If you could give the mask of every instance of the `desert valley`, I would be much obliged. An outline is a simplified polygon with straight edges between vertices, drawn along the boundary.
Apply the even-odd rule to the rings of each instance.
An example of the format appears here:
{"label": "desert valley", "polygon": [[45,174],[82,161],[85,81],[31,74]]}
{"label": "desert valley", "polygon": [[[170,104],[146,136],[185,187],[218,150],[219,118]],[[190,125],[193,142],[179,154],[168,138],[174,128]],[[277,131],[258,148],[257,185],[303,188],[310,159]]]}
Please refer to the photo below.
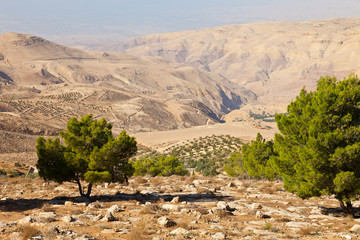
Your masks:
{"label": "desert valley", "polygon": [[[106,45],[99,49],[82,50],[61,45],[33,35],[11,32],[0,35],[0,239],[196,239],[357,239],[360,235],[360,211],[350,217],[342,213],[336,200],[330,195],[304,200],[284,190],[281,179],[269,180],[256,180],[248,176],[230,177],[219,167],[216,176],[206,176],[192,167],[189,176],[152,177],[148,176],[130,177],[129,184],[109,183],[95,184],[91,198],[78,197],[76,184],[47,182],[28,170],[37,163],[36,140],[39,136],[55,138],[64,130],[69,119],[90,114],[96,119],[104,118],[113,125],[112,131],[116,136],[124,129],[137,140],[138,152],[134,159],[148,155],[173,154],[180,158],[195,154],[195,161],[212,151],[211,159],[225,161],[231,154],[241,150],[241,145],[255,139],[258,132],[266,139],[272,139],[278,131],[274,114],[286,113],[288,104],[294,100],[302,88],[312,91],[321,76],[333,76],[340,80],[350,75],[360,73],[360,18],[340,18],[319,21],[299,22],[267,22],[225,26],[200,30],[151,35],[134,39],[126,43]],[[355,201],[354,206],[357,212],[360,203]]]}

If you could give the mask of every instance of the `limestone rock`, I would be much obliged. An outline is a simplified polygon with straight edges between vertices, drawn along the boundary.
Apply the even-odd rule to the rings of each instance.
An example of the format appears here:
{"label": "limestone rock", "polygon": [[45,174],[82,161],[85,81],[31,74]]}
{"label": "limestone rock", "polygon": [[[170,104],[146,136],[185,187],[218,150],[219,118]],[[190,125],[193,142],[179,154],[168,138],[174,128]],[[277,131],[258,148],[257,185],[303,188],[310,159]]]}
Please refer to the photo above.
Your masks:
{"label": "limestone rock", "polygon": [[108,208],[107,212],[108,210],[108,212],[113,214],[120,211],[120,209],[118,205],[113,205],[109,208]]}
{"label": "limestone rock", "polygon": [[118,219],[110,212],[109,212],[100,220],[102,221],[106,221],[108,222],[112,221],[116,221]]}
{"label": "limestone rock", "polygon": [[355,224],[350,230],[350,232],[359,233],[360,233],[360,225],[359,224]]}
{"label": "limestone rock", "polygon": [[189,231],[183,228],[178,228],[170,232],[170,234],[177,235],[184,235],[189,233]]}
{"label": "limestone rock", "polygon": [[258,203],[254,203],[251,205],[251,209],[255,209],[254,210],[258,209],[262,209],[262,205]]}
{"label": "limestone rock", "polygon": [[179,205],[171,204],[164,204],[163,203],[162,208],[170,211],[177,211],[177,212],[181,210],[183,207]]}
{"label": "limestone rock", "polygon": [[68,216],[64,216],[60,219],[64,222],[69,223],[74,221],[75,219],[71,216],[66,215]]}
{"label": "limestone rock", "polygon": [[64,205],[66,206],[70,206],[75,204],[71,201],[65,201]]}
{"label": "limestone rock", "polygon": [[261,211],[257,211],[255,215],[257,217],[255,218],[261,219],[265,218],[266,215],[262,212]]}
{"label": "limestone rock", "polygon": [[179,203],[180,202],[180,198],[178,197],[174,197],[171,202],[174,203]]}
{"label": "limestone rock", "polygon": [[222,240],[226,239],[226,235],[225,234],[221,232],[219,232],[215,233],[212,237],[212,239],[217,240]]}
{"label": "limestone rock", "polygon": [[229,203],[227,203],[223,201],[219,201],[217,204],[217,208],[223,209],[228,211],[232,210],[231,209],[228,204]]}
{"label": "limestone rock", "polygon": [[35,221],[33,217],[29,216],[27,216],[23,218],[18,220],[17,223],[21,225],[23,225],[31,223]]}
{"label": "limestone rock", "polygon": [[176,224],[176,222],[172,220],[167,217],[163,216],[164,217],[160,217],[158,220],[158,224],[164,227],[168,227],[175,226]]}

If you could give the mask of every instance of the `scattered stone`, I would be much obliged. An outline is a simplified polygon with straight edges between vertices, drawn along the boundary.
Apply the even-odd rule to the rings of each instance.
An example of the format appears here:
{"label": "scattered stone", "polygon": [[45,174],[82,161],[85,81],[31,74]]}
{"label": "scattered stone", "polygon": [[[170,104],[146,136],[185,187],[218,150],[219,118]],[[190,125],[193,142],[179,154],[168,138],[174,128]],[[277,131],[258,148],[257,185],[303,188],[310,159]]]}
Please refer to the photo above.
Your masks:
{"label": "scattered stone", "polygon": [[94,221],[98,221],[102,219],[103,217],[103,215],[101,213],[99,214],[93,218]]}
{"label": "scattered stone", "polygon": [[58,216],[53,212],[42,212],[37,215],[39,216],[36,216],[36,221],[39,222],[43,222],[47,223],[48,222],[52,222],[56,220],[54,219]]}
{"label": "scattered stone", "polygon": [[219,201],[217,204],[217,208],[223,209],[228,211],[232,210],[231,209],[227,203],[223,201]]}
{"label": "scattered stone", "polygon": [[158,220],[158,224],[164,227],[171,227],[176,225],[176,222],[164,216],[162,218],[161,216]]}
{"label": "scattered stone", "polygon": [[66,206],[70,206],[75,204],[71,201],[65,201],[64,205]]}
{"label": "scattered stone", "polygon": [[266,215],[260,211],[257,211],[255,215],[256,218],[260,219],[267,218],[265,217]]}
{"label": "scattered stone", "polygon": [[177,235],[184,235],[189,233],[189,231],[183,228],[178,228],[170,232],[170,234]]}
{"label": "scattered stone", "polygon": [[198,185],[206,184],[210,183],[210,180],[194,180],[193,183],[195,186]]}
{"label": "scattered stone", "polygon": [[170,211],[180,211],[183,207],[179,205],[171,204],[164,204],[163,203],[162,208]]}
{"label": "scattered stone", "polygon": [[189,209],[183,208],[183,210],[182,208],[180,212],[183,214],[190,214],[192,212],[191,209]]}
{"label": "scattered stone", "polygon": [[107,221],[108,222],[113,221],[117,221],[117,218],[114,216],[113,215],[111,212],[109,212],[100,220],[103,221]]}
{"label": "scattered stone", "polygon": [[30,216],[27,216],[23,218],[18,220],[17,223],[21,225],[29,224],[30,223],[34,222],[34,218]]}
{"label": "scattered stone", "polygon": [[120,211],[120,209],[118,205],[113,205],[109,208],[108,209],[107,211],[112,213],[113,214]]}
{"label": "scattered stone", "polygon": [[262,205],[258,203],[253,203],[250,208],[254,210],[258,209],[262,209]]}
{"label": "scattered stone", "polygon": [[103,208],[104,207],[103,203],[102,203],[98,201],[91,203],[86,207],[89,209],[99,208]]}
{"label": "scattered stone", "polygon": [[225,234],[221,232],[219,232],[215,233],[212,237],[212,239],[217,240],[222,240],[226,239],[226,235]]}
{"label": "scattered stone", "polygon": [[229,182],[227,186],[228,187],[236,187],[236,186],[233,182]]}
{"label": "scattered stone", "polygon": [[151,239],[153,240],[164,240],[164,238],[160,236],[156,236]]}
{"label": "scattered stone", "polygon": [[359,224],[355,224],[350,230],[350,232],[355,233],[360,233],[360,225]]}
{"label": "scattered stone", "polygon": [[101,231],[103,232],[101,233],[108,234],[114,234],[116,231],[112,229],[105,229]]}
{"label": "scattered stone", "polygon": [[171,202],[172,203],[179,203],[180,202],[180,198],[178,197],[174,197]]}
{"label": "scattered stone", "polygon": [[60,219],[64,222],[69,223],[75,221],[75,219],[71,216],[66,215],[68,216],[64,216]]}

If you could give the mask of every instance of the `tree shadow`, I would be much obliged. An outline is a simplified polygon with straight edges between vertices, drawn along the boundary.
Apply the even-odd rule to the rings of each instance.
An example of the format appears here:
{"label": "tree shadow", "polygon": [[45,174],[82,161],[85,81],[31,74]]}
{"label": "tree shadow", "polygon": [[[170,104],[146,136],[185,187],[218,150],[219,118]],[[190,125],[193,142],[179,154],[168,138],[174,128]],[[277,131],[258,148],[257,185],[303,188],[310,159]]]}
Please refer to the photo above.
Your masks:
{"label": "tree shadow", "polygon": [[324,206],[320,207],[320,213],[323,215],[328,215],[334,217],[344,217],[351,216],[355,218],[360,218],[360,208],[358,207],[353,207],[353,214],[346,213],[339,207],[322,207]]}
{"label": "tree shadow", "polygon": [[70,201],[76,203],[88,203],[97,201],[102,202],[108,202],[129,201],[133,200],[137,201],[141,203],[162,201],[167,202],[171,201],[175,197],[179,197],[180,202],[184,201],[189,202],[207,202],[226,201],[230,201],[235,200],[230,196],[226,196],[218,195],[210,193],[188,194],[174,194],[160,195],[156,193],[143,194],[139,193],[132,194],[121,193],[113,195],[94,195],[89,198],[81,197],[76,197],[58,196],[51,199],[41,199],[37,198],[31,199],[8,199],[0,202],[0,211],[5,212],[21,212],[34,209],[41,208],[44,204],[57,205],[64,205],[66,201]]}

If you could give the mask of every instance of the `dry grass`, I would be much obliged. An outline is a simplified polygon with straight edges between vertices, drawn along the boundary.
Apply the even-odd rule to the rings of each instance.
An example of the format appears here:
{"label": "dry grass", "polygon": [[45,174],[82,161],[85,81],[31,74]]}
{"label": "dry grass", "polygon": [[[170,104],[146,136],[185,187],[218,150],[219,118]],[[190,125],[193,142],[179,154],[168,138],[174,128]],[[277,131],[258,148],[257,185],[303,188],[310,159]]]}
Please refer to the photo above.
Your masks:
{"label": "dry grass", "polygon": [[126,239],[131,240],[150,240],[151,238],[145,235],[149,235],[148,228],[144,222],[142,221],[140,222],[138,222],[138,224],[132,228],[131,229],[129,234],[128,234]]}
{"label": "dry grass", "polygon": [[54,212],[54,209],[52,205],[48,203],[46,203],[42,206],[42,210],[45,212]]}
{"label": "dry grass", "polygon": [[301,230],[297,231],[297,234],[304,236],[314,235],[314,234],[318,233],[319,229],[309,226],[311,227],[307,227],[300,229]]}
{"label": "dry grass", "polygon": [[164,180],[164,178],[162,177],[157,177],[159,176],[151,178],[150,179],[151,184],[155,186],[159,186],[159,185],[163,184]]}
{"label": "dry grass", "polygon": [[31,239],[32,237],[39,236],[41,233],[41,231],[37,228],[33,226],[29,225],[22,225],[24,226],[20,226],[18,230],[21,234],[22,239],[25,240]]}
{"label": "dry grass", "polygon": [[136,183],[134,184],[141,185],[139,184],[144,184],[148,183],[148,180],[141,176],[137,176],[139,177],[136,177],[134,181]]}
{"label": "dry grass", "polygon": [[145,214],[157,214],[164,215],[168,213],[168,211],[155,204],[151,204],[149,205],[145,205],[141,211],[140,212],[140,213]]}

